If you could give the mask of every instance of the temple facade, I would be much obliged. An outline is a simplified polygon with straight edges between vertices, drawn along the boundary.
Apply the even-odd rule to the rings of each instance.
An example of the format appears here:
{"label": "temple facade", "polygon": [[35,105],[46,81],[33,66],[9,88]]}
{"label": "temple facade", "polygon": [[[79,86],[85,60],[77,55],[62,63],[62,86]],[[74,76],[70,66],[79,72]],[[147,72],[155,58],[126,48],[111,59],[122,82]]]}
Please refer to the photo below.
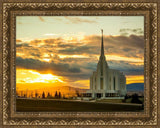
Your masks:
{"label": "temple facade", "polygon": [[118,70],[112,69],[110,69],[107,63],[104,52],[103,35],[103,30],[102,30],[101,47],[101,54],[99,58],[99,60],[97,66],[97,70],[93,72],[93,73],[90,77],[90,90],[87,91],[86,95],[87,97],[98,98],[116,98],[123,98],[126,94],[126,78],[124,74]]}

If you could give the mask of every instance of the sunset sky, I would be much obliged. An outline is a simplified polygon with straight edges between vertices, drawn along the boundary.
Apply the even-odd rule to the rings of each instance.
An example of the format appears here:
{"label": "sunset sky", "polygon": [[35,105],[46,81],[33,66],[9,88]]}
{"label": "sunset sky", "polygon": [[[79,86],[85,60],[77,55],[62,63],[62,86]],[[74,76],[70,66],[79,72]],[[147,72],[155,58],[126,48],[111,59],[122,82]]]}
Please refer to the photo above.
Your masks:
{"label": "sunset sky", "polygon": [[65,86],[71,86],[75,87],[89,89],[89,78],[93,71],[95,71],[100,54],[101,36],[101,29],[103,29],[104,35],[104,42],[106,59],[110,68],[117,69],[123,72],[126,76],[127,84],[134,83],[144,83],[144,76],[143,78],[144,71],[144,17],[142,16],[75,16],[17,16],[16,21],[16,76],[17,88],[20,90],[46,88],[44,87]]}

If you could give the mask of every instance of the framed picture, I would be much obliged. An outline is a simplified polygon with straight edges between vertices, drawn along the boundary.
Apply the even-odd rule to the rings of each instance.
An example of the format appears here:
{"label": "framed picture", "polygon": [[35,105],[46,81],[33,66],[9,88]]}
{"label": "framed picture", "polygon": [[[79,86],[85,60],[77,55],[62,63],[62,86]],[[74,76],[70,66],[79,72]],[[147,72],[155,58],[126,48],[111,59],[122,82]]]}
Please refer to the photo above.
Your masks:
{"label": "framed picture", "polygon": [[159,103],[159,94],[158,90],[160,69],[159,71],[159,49],[160,45],[158,41],[159,37],[159,1],[152,2],[147,0],[142,2],[128,1],[79,1],[67,1],[69,0],[59,1],[54,0],[42,1],[19,0],[12,1],[6,0],[1,2],[1,26],[2,30],[0,33],[2,35],[1,42],[1,79],[1,104],[2,108],[0,113],[2,118],[0,125],[3,127],[60,127],[119,127],[128,126],[133,127],[148,126],[159,127],[158,121],[159,111],[158,105]]}
{"label": "framed picture", "polygon": [[[144,111],[144,31],[144,16],[17,16],[16,19],[16,93],[16,111],[57,111],[64,111],[95,112],[100,111],[104,112],[125,111]],[[115,22],[116,26],[113,32],[112,26],[113,22]],[[32,27],[32,32],[27,28]],[[125,22],[125,26],[121,25]],[[98,28],[104,28],[101,30]]]}

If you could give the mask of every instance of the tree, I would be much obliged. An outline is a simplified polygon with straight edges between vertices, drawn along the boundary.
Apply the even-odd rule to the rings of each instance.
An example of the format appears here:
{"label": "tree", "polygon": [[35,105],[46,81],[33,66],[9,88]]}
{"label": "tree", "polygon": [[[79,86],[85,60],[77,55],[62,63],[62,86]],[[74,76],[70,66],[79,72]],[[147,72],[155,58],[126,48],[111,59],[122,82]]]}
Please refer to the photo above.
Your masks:
{"label": "tree", "polygon": [[47,98],[50,97],[50,93],[48,91]]}
{"label": "tree", "polygon": [[59,92],[59,96],[57,97],[61,98],[61,92]]}
{"label": "tree", "polygon": [[125,100],[129,98],[127,94],[125,96]]}
{"label": "tree", "polygon": [[45,93],[43,91],[42,96],[42,98],[45,98]]}
{"label": "tree", "polygon": [[121,101],[124,103],[126,103],[126,100],[129,98],[127,94],[126,94],[123,100]]}
{"label": "tree", "polygon": [[36,99],[38,97],[38,93],[36,91],[35,95]]}
{"label": "tree", "polygon": [[47,97],[47,98],[51,99],[49,98],[53,98],[53,95],[52,97],[51,93],[48,92]]}
{"label": "tree", "polygon": [[138,93],[137,95],[136,93],[132,95],[132,98],[131,103],[135,103],[142,104],[142,101],[139,100]]}
{"label": "tree", "polygon": [[55,98],[59,97],[58,96],[57,90],[55,93]]}

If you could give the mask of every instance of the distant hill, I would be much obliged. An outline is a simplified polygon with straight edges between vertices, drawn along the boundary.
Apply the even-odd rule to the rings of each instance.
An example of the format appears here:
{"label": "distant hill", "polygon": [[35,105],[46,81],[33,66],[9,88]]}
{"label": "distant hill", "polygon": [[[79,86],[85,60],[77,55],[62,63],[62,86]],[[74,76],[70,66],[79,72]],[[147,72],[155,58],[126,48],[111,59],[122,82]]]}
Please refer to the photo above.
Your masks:
{"label": "distant hill", "polygon": [[131,83],[133,84],[128,84],[126,85],[127,91],[144,91],[144,83]]}

